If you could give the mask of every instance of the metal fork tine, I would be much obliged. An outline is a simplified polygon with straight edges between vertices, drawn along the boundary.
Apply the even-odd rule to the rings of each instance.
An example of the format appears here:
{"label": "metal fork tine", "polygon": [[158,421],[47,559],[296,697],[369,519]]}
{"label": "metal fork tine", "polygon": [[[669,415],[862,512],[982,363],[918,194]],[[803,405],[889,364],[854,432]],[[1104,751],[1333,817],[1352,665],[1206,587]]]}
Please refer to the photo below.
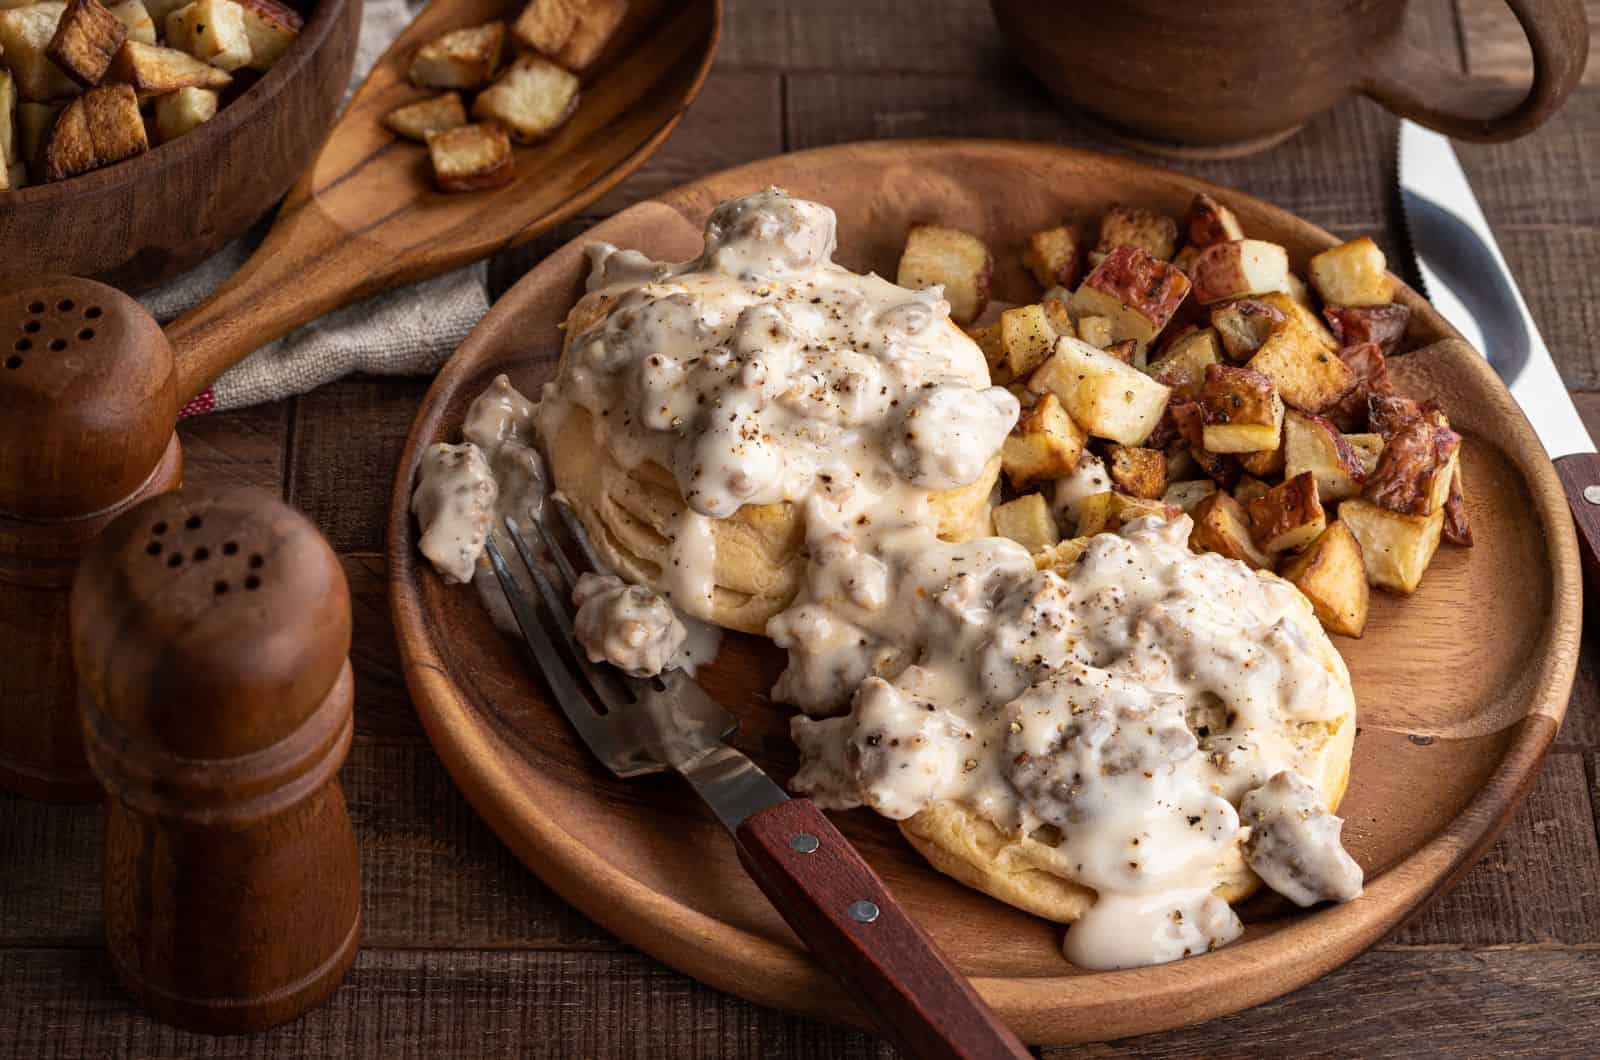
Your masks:
{"label": "metal fork tine", "polygon": [[542,520],[535,520],[535,528],[543,544],[550,554],[561,576],[566,583],[565,588],[569,596],[579,580],[579,575],[557,541]]}
{"label": "metal fork tine", "polygon": [[570,609],[570,595],[564,597],[551,583],[529,547],[520,523],[507,516],[505,523],[515,549],[531,576],[546,605],[570,643],[575,641],[575,631],[572,624]]}
{"label": "metal fork tine", "polygon": [[563,500],[555,500],[554,505],[559,513],[563,524],[578,546],[592,570],[601,571],[605,568],[586,529],[568,504]]}

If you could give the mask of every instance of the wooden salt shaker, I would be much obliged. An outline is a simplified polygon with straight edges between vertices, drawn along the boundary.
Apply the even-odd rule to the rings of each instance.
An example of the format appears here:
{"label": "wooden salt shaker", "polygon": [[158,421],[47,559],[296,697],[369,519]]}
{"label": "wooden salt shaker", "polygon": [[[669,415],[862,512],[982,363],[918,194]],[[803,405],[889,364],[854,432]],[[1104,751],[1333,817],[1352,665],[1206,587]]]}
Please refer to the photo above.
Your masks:
{"label": "wooden salt shaker", "polygon": [[214,492],[183,491],[148,499],[113,521],[85,556],[72,591],[72,642],[78,671],[84,739],[90,764],[106,791],[104,898],[108,945],[119,976],[140,1002],[165,1021],[215,1034],[263,1029],[295,1018],[332,994],[356,955],[359,939],[359,866],[355,840],[337,774],[352,737],[351,609],[347,583],[336,555],[308,519],[263,490],[236,488]]}
{"label": "wooden salt shaker", "polygon": [[90,280],[44,279],[0,294],[0,638],[5,657],[0,669],[0,785],[31,798],[85,802],[99,797],[99,788],[85,760],[78,720],[70,645],[68,602],[73,575],[84,549],[109,522],[146,497],[178,487],[182,455],[174,432],[178,408],[173,353],[166,337],[142,307],[118,291]]}

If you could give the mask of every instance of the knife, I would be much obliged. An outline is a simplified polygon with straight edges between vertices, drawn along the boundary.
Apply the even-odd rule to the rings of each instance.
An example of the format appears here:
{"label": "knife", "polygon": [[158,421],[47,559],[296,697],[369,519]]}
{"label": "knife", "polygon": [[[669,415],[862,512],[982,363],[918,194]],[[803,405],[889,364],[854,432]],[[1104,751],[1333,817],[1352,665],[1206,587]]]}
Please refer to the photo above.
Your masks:
{"label": "knife", "polygon": [[1402,211],[1423,290],[1438,312],[1487,358],[1529,420],[1553,462],[1574,515],[1589,585],[1600,589],[1600,458],[1508,267],[1448,138],[1404,119],[1400,122],[1398,171]]}

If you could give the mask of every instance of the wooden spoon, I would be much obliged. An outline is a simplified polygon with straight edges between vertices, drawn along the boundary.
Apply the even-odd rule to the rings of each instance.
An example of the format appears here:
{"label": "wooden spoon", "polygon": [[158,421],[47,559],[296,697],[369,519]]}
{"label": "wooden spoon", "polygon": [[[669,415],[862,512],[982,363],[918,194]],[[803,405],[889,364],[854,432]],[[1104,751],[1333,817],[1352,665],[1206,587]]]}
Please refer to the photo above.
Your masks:
{"label": "wooden spoon", "polygon": [[381,122],[392,108],[428,94],[409,85],[405,75],[416,47],[444,32],[514,15],[520,4],[509,0],[437,0],[426,7],[380,59],[337,123],[310,169],[291,190],[264,242],[242,268],[204,303],[172,322],[166,330],[176,353],[180,406],[247,354],[299,326],[357,300],[433,276],[529,240],[592,203],[643,163],[670,133],[700,90],[710,66],[720,30],[722,0],[663,0],[631,4],[626,21],[586,79],[577,113],[552,139],[536,147],[515,150],[515,179],[504,188],[470,193],[442,194],[433,187],[424,146],[396,138]]}

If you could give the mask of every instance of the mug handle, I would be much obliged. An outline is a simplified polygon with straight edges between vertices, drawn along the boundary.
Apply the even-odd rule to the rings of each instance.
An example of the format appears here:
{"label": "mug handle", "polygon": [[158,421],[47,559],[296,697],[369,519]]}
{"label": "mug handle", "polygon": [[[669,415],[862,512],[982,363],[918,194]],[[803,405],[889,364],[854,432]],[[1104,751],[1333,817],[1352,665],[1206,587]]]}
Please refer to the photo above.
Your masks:
{"label": "mug handle", "polygon": [[1507,141],[1532,131],[1553,115],[1580,81],[1589,52],[1589,29],[1583,0],[1506,0],[1530,43],[1534,62],[1533,80],[1527,90],[1493,79],[1464,74],[1410,43],[1398,32],[1390,46],[1381,50],[1359,89],[1392,112],[1457,139],[1484,142]]}

